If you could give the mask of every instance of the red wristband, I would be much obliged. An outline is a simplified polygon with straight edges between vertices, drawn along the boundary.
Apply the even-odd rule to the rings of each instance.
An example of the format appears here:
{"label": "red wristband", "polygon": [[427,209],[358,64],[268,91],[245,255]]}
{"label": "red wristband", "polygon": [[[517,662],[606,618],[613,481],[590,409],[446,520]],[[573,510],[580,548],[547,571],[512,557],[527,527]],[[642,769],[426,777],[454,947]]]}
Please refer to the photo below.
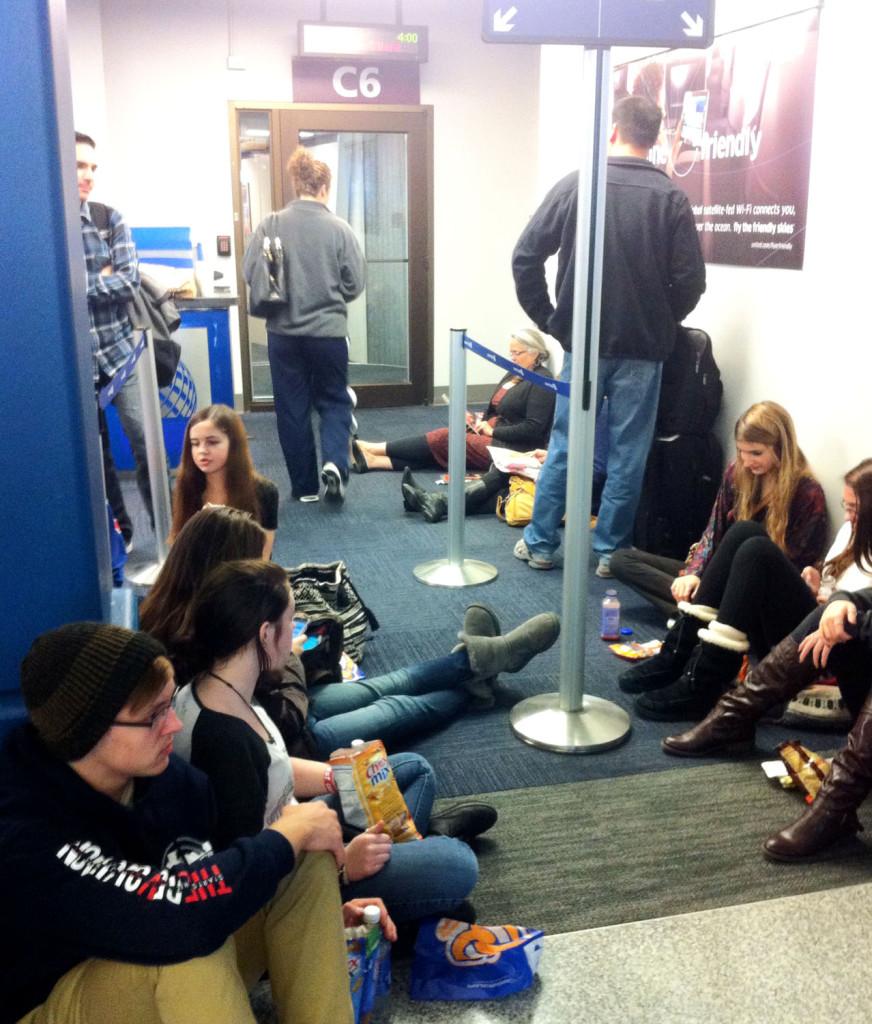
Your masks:
{"label": "red wristband", "polygon": [[337,788],[332,767],[328,767],[324,770],[323,782],[326,793],[337,793]]}

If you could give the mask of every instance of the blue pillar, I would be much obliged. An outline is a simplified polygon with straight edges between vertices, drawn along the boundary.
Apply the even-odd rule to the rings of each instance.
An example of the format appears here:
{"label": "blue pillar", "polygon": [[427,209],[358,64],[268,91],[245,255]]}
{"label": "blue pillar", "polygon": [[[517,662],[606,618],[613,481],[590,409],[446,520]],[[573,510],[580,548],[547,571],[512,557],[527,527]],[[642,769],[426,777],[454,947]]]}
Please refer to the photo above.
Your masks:
{"label": "blue pillar", "polygon": [[36,634],[70,620],[108,618],[111,575],[87,315],[84,264],[79,223],[65,5],[63,0],[4,0],[0,49],[4,85],[0,93],[0,160],[3,170],[0,206],[4,253],[0,273],[0,595],[0,723],[18,701],[19,663]]}

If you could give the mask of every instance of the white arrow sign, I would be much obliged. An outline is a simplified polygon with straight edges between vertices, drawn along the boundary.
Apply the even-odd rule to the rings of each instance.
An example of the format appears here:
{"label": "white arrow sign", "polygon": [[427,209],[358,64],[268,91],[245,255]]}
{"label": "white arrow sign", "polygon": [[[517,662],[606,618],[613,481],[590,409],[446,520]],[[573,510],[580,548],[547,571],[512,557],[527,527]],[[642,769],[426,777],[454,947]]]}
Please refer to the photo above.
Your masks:
{"label": "white arrow sign", "polygon": [[701,15],[697,15],[695,20],[688,12],[684,11],[681,17],[687,27],[683,30],[686,36],[693,38],[702,38],[704,30],[704,23]]}
{"label": "white arrow sign", "polygon": [[511,23],[518,11],[517,7],[513,6],[503,12],[501,8],[495,12],[493,18],[493,31],[498,32],[509,32],[513,30],[515,26]]}

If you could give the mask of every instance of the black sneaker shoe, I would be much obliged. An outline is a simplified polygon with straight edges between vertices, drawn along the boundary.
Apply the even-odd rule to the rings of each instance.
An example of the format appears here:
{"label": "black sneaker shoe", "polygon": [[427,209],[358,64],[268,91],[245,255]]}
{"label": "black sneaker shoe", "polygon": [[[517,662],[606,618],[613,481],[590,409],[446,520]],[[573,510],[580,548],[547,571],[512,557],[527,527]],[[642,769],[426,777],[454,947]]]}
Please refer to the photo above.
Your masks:
{"label": "black sneaker shoe", "polygon": [[467,841],[480,835],[489,829],[496,823],[498,815],[496,809],[484,803],[470,801],[458,804],[448,808],[440,813],[433,814],[430,819],[428,833],[456,838]]}
{"label": "black sneaker shoe", "polygon": [[340,503],[344,501],[345,497],[345,483],[337,466],[333,462],[328,462],[323,467],[321,475],[322,481],[326,488],[325,495],[325,500]]}

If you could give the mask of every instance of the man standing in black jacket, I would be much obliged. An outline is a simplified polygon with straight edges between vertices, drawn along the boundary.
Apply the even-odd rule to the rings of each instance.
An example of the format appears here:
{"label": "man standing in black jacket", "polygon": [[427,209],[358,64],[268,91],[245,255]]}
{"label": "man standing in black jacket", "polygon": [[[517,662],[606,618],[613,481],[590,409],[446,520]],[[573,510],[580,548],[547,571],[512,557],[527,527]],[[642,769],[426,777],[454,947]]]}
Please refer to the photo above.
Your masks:
{"label": "man standing in black jacket", "polygon": [[[312,1024],[350,1024],[352,1017],[336,865],[345,858],[337,815],[322,802],[287,806],[275,824],[216,853],[209,842],[215,808],[206,776],[172,755],[173,736],[182,727],[174,712],[175,682],[162,645],[143,633],[97,623],[75,623],[39,636],[22,664],[21,687],[31,721],[13,732],[0,752],[0,868],[6,881],[0,937],[0,1024],[49,1024],[54,1021],[86,1021],[90,1024],[255,1024],[246,991],[268,969],[280,1020]],[[346,923],[358,923],[363,902],[345,904]],[[396,933],[382,906],[383,921],[390,938]]]}
{"label": "man standing in black jacket", "polygon": [[[662,365],[673,347],[677,325],[696,305],[705,288],[705,269],[692,212],[686,195],[646,158],[658,139],[662,113],[649,99],[633,96],[615,104],[608,163],[599,356],[597,410],[608,397],[608,470],[593,541],[600,576],[608,577],[611,553],[632,543],[633,525],[657,413]],[[578,176],[573,172],[555,185],[531,219],[514,249],[512,264],[518,301],[537,326],[557,338],[566,350],[562,378],[570,380]],[[559,541],[558,527],[565,512],[569,407],[567,398],[558,396],[547,460],[538,479],[533,517],[514,553],[533,568],[550,570]],[[545,261],[557,252],[556,304],[549,297],[545,274]]]}

